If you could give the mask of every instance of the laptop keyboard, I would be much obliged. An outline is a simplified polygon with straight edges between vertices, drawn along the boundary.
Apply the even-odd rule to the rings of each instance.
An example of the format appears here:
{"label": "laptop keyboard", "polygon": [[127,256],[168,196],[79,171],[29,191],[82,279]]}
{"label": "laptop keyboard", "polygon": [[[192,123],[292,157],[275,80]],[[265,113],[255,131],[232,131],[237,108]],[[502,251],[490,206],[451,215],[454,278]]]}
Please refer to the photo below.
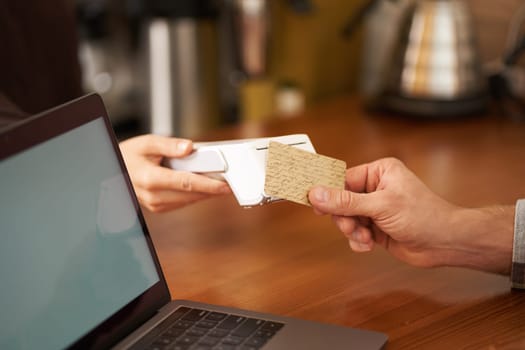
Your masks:
{"label": "laptop keyboard", "polygon": [[159,334],[155,338],[148,348],[152,350],[168,349],[174,350],[256,350],[264,346],[284,325],[282,323],[247,317],[186,307],[179,307],[173,315],[166,320],[170,325]]}

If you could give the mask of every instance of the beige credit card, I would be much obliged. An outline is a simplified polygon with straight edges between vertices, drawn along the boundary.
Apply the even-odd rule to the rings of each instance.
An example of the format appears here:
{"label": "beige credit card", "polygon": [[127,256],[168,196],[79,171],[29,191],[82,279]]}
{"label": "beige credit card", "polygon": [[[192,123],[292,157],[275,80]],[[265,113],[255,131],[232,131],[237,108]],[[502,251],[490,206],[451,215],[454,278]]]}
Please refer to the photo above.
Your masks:
{"label": "beige credit card", "polygon": [[277,142],[270,141],[268,150],[265,177],[265,194],[274,197],[291,201],[310,206],[308,195],[309,190],[315,185],[323,185],[329,187],[340,189],[344,189],[346,164],[344,161],[310,152]]}

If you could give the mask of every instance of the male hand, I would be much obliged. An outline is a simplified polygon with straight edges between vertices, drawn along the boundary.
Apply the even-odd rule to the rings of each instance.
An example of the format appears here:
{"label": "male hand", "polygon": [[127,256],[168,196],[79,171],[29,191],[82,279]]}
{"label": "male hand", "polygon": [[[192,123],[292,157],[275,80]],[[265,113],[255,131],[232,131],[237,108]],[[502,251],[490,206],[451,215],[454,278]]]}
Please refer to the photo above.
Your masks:
{"label": "male hand", "polygon": [[346,190],[339,190],[320,187],[314,187],[309,193],[309,199],[317,214],[331,214],[334,222],[349,240],[350,247],[355,251],[362,252],[371,250],[375,244],[379,244],[397,258],[413,265],[427,267],[448,265],[469,267],[494,272],[507,273],[512,242],[512,208],[491,208],[469,209],[456,206],[446,201],[434,193],[426,186],[399,160],[392,158],[386,158],[374,162],[347,169],[346,176]]}

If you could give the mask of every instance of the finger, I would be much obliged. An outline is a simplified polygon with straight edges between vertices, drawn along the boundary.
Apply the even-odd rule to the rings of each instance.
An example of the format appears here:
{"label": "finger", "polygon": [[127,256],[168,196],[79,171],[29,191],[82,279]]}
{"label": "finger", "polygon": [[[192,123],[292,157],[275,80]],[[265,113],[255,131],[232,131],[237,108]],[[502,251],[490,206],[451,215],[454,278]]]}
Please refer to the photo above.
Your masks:
{"label": "finger", "polygon": [[354,192],[362,193],[365,192],[368,176],[368,172],[369,164],[363,164],[354,167],[348,168],[345,175],[346,187],[347,190]]}
{"label": "finger", "polygon": [[390,248],[388,247],[391,241],[389,236],[385,234],[385,233],[378,230],[374,230],[374,241],[381,246],[386,249]]}
{"label": "finger", "polygon": [[313,207],[313,210],[315,214],[320,216],[322,215],[326,215],[326,213],[319,210],[317,208]]}
{"label": "finger", "polygon": [[317,209],[323,212],[329,213],[333,215],[346,216],[361,216],[374,217],[375,215],[383,204],[377,192],[366,194],[357,193],[348,191],[329,188],[322,186],[315,186],[309,191],[308,197],[312,205]]}
{"label": "finger", "polygon": [[353,192],[366,193],[372,192],[377,190],[385,173],[396,169],[405,168],[404,164],[398,159],[390,157],[377,160],[373,162],[361,165],[347,169],[345,178],[347,189]]}
{"label": "finger", "polygon": [[357,228],[358,224],[355,218],[351,217],[342,216],[334,215],[333,217],[332,215],[332,220],[340,231],[346,236],[350,239],[353,233]]}
{"label": "finger", "polygon": [[182,207],[203,199],[210,198],[210,194],[195,193],[172,191],[150,191],[138,190],[137,194],[140,204],[151,212],[163,212]]}
{"label": "finger", "polygon": [[161,136],[160,135],[148,134],[149,135],[144,135],[134,138],[135,147],[141,154],[168,157],[182,157],[191,153],[193,146],[192,141],[185,139]]}
{"label": "finger", "polygon": [[372,250],[373,246],[373,242],[372,242],[369,244],[365,244],[358,242],[354,242],[356,241],[349,240],[349,244],[351,249],[356,252],[367,252]]}
{"label": "finger", "polygon": [[156,167],[145,173],[144,178],[141,180],[139,185],[149,190],[171,190],[187,192],[198,192],[208,194],[220,194],[231,193],[231,189],[227,183],[223,181],[210,178],[203,175],[182,171],[178,171],[171,169],[160,167]]}
{"label": "finger", "polygon": [[348,238],[359,243],[365,244],[369,244],[374,241],[374,235],[370,229],[368,227],[357,225],[356,229],[348,236]]}
{"label": "finger", "polygon": [[347,189],[353,192],[364,193],[374,192],[377,188],[380,180],[381,168],[377,162],[370,163],[361,165],[347,169],[345,178],[346,184]]}

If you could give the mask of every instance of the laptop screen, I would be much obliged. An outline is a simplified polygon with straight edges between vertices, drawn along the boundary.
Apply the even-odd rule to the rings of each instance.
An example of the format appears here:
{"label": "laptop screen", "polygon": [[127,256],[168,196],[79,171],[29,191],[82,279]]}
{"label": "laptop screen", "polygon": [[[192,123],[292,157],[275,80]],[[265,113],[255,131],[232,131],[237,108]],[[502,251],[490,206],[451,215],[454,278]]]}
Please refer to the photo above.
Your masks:
{"label": "laptop screen", "polygon": [[104,121],[101,117],[52,138],[44,142],[2,160],[0,164],[0,195],[2,206],[0,213],[1,236],[0,253],[0,325],[0,349],[54,349],[68,347],[162,279],[158,272],[129,189]]}

